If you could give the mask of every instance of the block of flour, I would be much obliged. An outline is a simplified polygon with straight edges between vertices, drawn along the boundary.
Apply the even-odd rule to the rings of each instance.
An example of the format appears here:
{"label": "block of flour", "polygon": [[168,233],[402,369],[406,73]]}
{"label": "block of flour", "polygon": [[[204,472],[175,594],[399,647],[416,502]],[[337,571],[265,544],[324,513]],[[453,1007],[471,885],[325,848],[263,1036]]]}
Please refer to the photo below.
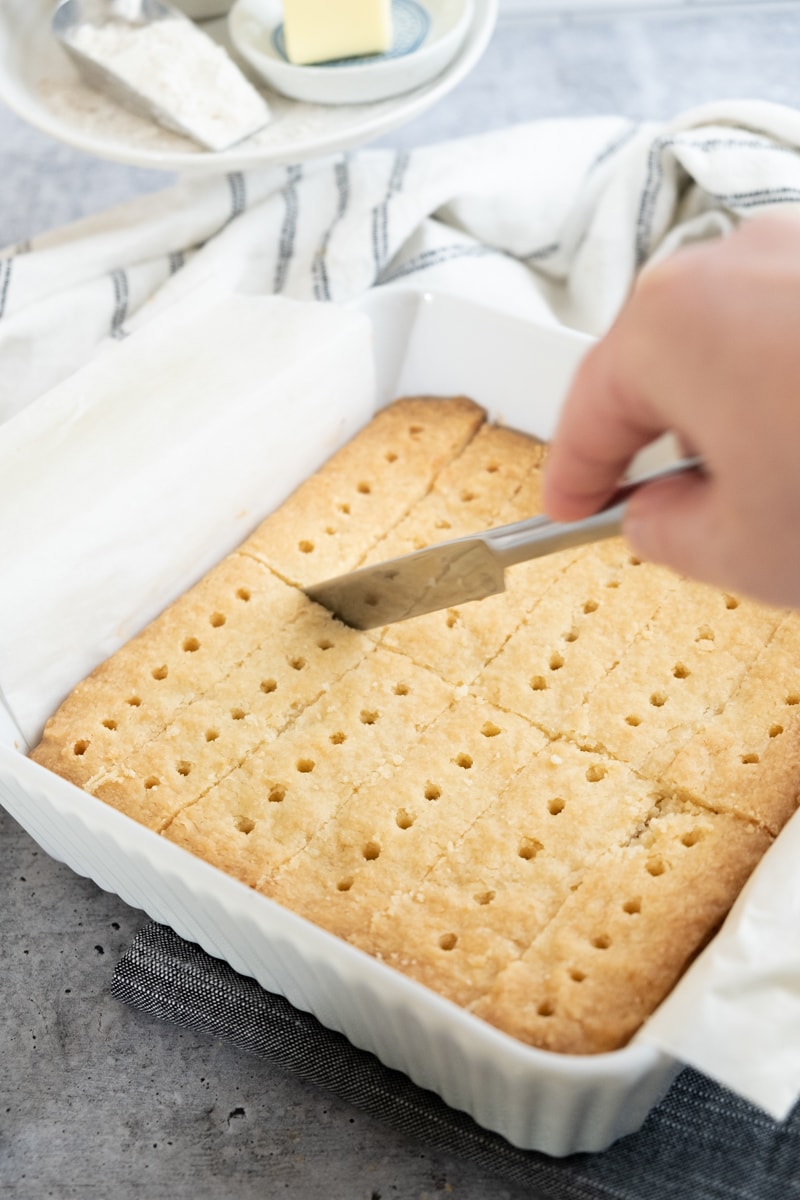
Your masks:
{"label": "block of flour", "polygon": [[187,135],[208,150],[221,151],[239,143],[269,124],[271,112],[261,94],[253,87],[224,48],[179,12],[158,20],[138,21],[122,17],[96,21],[86,20],[66,24],[64,46],[77,56],[79,65],[87,62],[103,73],[113,98],[143,115],[152,117],[165,127]]}

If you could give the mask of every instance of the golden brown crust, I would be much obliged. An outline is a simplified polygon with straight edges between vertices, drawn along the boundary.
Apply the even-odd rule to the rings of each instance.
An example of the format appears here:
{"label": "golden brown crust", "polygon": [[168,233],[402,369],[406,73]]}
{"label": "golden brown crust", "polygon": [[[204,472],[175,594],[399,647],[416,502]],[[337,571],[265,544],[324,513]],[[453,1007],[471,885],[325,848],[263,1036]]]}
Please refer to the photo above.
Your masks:
{"label": "golden brown crust", "polygon": [[714,932],[763,852],[797,806],[800,787],[800,619],[696,585],[635,559],[619,538],[538,560],[509,570],[506,594],[368,633],[347,629],[303,594],[301,585],[436,541],[529,516],[539,508],[543,446],[524,434],[486,424],[472,401],[413,398],[393,404],[269,517],[242,546],[78,687],[49,722],[33,758],[181,846],[524,1041],[560,1052],[593,1053],[624,1045]]}

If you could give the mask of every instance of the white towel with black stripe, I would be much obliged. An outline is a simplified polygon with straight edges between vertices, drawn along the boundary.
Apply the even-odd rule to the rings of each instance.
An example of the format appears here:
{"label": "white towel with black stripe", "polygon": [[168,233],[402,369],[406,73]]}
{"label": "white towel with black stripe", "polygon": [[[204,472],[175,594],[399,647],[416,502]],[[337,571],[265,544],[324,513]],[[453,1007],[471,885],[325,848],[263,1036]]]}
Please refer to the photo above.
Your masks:
{"label": "white towel with black stripe", "polygon": [[638,270],[685,241],[717,235],[755,212],[800,203],[800,112],[772,104],[742,101],[706,106],[665,123],[639,125],[614,117],[546,120],[407,152],[371,148],[296,166],[268,168],[186,182],[0,252],[0,421],[6,420],[88,360],[103,343],[109,346],[202,282],[249,292],[274,293],[300,300],[349,303],[373,288],[403,287],[456,293],[538,321],[560,323],[596,335],[612,321]]}

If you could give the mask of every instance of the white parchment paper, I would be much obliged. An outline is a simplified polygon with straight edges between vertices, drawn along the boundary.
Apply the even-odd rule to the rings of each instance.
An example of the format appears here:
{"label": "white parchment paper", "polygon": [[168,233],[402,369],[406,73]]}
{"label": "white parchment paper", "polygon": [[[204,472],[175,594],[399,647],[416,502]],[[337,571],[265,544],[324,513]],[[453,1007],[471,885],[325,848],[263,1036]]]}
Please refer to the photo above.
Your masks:
{"label": "white parchment paper", "polygon": [[200,577],[370,417],[375,397],[370,321],[355,312],[267,297],[224,295],[209,287],[172,307],[124,341],[110,344],[88,365],[0,427],[0,688],[25,740],[32,745],[38,740],[44,721],[77,682]]}

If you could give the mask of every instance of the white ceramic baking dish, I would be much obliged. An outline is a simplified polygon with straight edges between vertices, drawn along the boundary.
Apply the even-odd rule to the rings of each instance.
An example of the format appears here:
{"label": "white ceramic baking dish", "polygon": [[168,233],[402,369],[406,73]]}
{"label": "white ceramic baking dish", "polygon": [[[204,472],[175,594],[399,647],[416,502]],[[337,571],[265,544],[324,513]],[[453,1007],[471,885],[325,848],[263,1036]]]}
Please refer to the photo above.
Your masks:
{"label": "white ceramic baking dish", "polygon": [[[49,854],[230,964],[347,1037],[516,1145],[557,1155],[598,1150],[639,1127],[679,1069],[674,1059],[636,1041],[620,1051],[589,1057],[554,1055],[522,1044],[244,886],[38,766],[26,756],[14,720],[6,712],[0,720],[0,801]],[[587,340],[556,328],[538,327],[452,298],[400,293],[377,295],[363,307],[372,324],[376,369],[374,404],[378,406],[401,394],[469,394],[488,408],[492,416],[547,437],[565,386]],[[195,465],[176,448],[171,464],[170,487]],[[283,455],[279,437],[262,446],[266,466]],[[112,465],[118,450],[111,425],[105,450]],[[40,586],[59,590],[60,577],[45,577]],[[165,502],[149,493],[147,504]],[[0,525],[15,518],[3,511]],[[195,530],[200,549],[205,531]],[[14,555],[13,537],[4,552]],[[31,547],[19,544],[21,557]]]}

